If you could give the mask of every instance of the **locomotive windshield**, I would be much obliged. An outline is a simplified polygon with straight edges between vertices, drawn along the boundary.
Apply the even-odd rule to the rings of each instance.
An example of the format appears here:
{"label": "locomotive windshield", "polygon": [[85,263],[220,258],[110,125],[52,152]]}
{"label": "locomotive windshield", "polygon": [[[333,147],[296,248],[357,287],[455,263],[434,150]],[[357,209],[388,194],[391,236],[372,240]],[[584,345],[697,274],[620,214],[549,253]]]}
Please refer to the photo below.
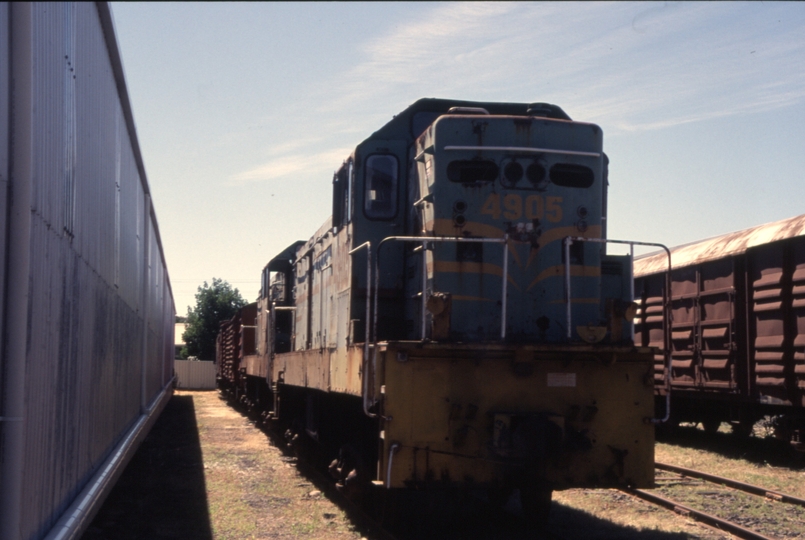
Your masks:
{"label": "locomotive windshield", "polygon": [[499,170],[497,165],[494,161],[478,159],[470,160],[454,160],[449,163],[447,169],[447,175],[449,180],[453,182],[464,183],[489,182],[493,181],[497,178]]}
{"label": "locomotive windshield", "polygon": [[390,219],[396,215],[397,199],[398,163],[395,156],[386,154],[376,154],[368,157],[366,161],[365,204],[364,208],[367,217],[371,219]]}
{"label": "locomotive windshield", "polygon": [[558,186],[580,188],[587,188],[591,187],[594,181],[594,173],[590,168],[579,165],[564,163],[557,163],[551,167],[550,174],[551,181]]}

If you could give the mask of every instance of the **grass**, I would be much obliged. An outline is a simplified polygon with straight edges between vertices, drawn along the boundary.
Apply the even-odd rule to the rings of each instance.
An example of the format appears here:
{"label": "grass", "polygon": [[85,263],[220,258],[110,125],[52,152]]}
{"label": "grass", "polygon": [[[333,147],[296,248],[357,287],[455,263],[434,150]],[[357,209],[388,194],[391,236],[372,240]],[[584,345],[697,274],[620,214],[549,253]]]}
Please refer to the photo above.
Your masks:
{"label": "grass", "polygon": [[256,538],[286,538],[359,539],[361,535],[354,530],[341,509],[320,494],[310,482],[300,475],[292,461],[270,442],[269,438],[245,418],[218,398],[217,393],[196,393],[197,414],[201,444],[204,461],[211,526],[214,539],[238,540]]}
{"label": "grass", "polygon": [[[215,393],[195,393],[195,398],[204,465],[211,527],[214,539],[290,538],[357,539],[361,537],[341,510],[320,493],[312,483],[298,472],[292,459],[288,458],[245,418],[222,402]],[[553,515],[548,529],[553,535],[567,539],[646,539],[671,540],[691,539],[722,540],[730,536],[614,490],[577,489],[554,493]],[[658,461],[694,468],[805,497],[805,484],[796,460],[787,461],[760,436],[742,442],[728,434],[726,423],[717,434],[711,435],[689,427],[676,442],[657,442],[656,455]],[[667,496],[726,517],[740,516],[745,525],[778,538],[805,540],[805,515],[759,498],[688,481],[662,484],[657,490]]]}
{"label": "grass", "polygon": [[[687,446],[682,443],[668,443],[658,442],[655,447],[655,461],[704,471],[716,475],[726,477],[805,498],[805,484],[802,480],[802,472],[798,473],[797,462],[798,456],[791,451],[791,462],[788,466],[774,465],[766,461],[737,457],[731,458],[710,450]],[[719,438],[732,438],[732,444],[739,447],[747,442],[731,435],[717,434]],[[702,432],[702,438],[707,436]]]}
{"label": "grass", "polygon": [[[683,427],[674,437],[657,443],[655,449],[656,461],[701,470],[805,498],[805,483],[803,479],[803,456],[793,452],[789,446],[771,438],[768,427],[759,422],[751,438],[743,439],[732,435],[729,425],[723,423],[717,434],[707,434],[693,425]],[[567,538],[587,538],[585,531],[594,531],[592,538],[731,538],[726,534],[698,524],[691,520],[611,490],[570,490],[554,494],[554,522],[559,527],[558,535]],[[805,509],[777,502],[691,479],[678,480],[672,473],[659,471],[657,493],[727,519],[735,519],[747,527],[776,538],[805,539]],[[622,528],[613,531],[609,523]]]}
{"label": "grass", "polygon": [[600,540],[675,539],[691,539],[724,540],[731,537],[698,524],[692,520],[639,500],[617,490],[577,489],[554,493],[554,505],[551,530],[564,538]]}

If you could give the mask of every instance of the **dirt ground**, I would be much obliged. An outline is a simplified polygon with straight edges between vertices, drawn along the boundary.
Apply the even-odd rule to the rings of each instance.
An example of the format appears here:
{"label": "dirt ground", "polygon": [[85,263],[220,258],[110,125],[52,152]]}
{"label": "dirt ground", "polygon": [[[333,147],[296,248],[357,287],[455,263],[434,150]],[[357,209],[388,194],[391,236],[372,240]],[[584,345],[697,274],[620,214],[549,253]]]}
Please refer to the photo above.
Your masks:
{"label": "dirt ground", "polygon": [[[83,538],[87,540],[172,539],[222,540],[319,538],[324,540],[374,538],[377,534],[360,526],[327,497],[332,488],[300,473],[293,459],[283,453],[266,434],[221,399],[216,391],[178,392],[174,395]],[[555,493],[551,517],[544,537],[552,539],[643,540],[724,539],[730,536],[612,490],[570,490]],[[697,443],[697,437],[681,446],[658,443],[658,460],[713,470],[724,469],[736,474],[743,472],[745,481],[762,470],[764,483],[773,479],[768,464],[747,459],[746,453],[729,457],[729,450],[710,451],[714,443]],[[409,524],[427,523],[410,529],[417,533],[393,532],[400,540],[410,538],[475,538],[493,540],[526,537],[510,527],[505,516],[489,520],[479,515],[429,523],[412,514]],[[778,472],[781,479],[772,486],[791,491],[802,473],[784,465]],[[735,447],[734,439],[722,437],[728,448]]]}
{"label": "dirt ground", "polygon": [[341,509],[298,472],[291,460],[272,444],[267,436],[221,399],[216,391],[196,392],[177,391],[134,457],[95,519],[83,536],[83,540],[173,539],[224,540],[313,538],[332,539],[358,539],[362,537]]}

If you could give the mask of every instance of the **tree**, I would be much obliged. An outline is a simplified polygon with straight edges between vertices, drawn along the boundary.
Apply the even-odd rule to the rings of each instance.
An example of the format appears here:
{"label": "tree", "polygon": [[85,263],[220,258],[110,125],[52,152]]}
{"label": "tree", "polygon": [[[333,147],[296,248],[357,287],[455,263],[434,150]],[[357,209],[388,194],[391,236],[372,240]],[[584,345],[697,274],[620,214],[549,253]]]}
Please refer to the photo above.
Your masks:
{"label": "tree", "polygon": [[206,281],[198,289],[195,308],[189,307],[186,323],[186,330],[181,337],[186,344],[181,351],[181,357],[195,356],[203,360],[213,360],[215,356],[215,346],[220,323],[233,317],[246,303],[237,289],[233,289],[229,283],[221,279],[213,278],[211,287]]}

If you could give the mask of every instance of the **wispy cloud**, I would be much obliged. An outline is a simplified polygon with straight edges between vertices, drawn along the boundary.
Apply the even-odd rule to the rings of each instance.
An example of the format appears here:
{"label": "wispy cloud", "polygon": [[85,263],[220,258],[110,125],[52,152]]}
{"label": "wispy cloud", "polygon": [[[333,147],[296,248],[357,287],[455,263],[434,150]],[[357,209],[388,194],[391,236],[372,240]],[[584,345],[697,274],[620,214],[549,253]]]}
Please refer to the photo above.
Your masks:
{"label": "wispy cloud", "polygon": [[361,49],[363,59],[343,77],[326,87],[333,97],[327,104],[368,113],[376,107],[388,108],[390,100],[406,104],[416,97],[433,96],[504,100],[552,100],[563,106],[576,117],[607,124],[609,130],[639,132],[719,117],[765,111],[801,102],[805,99],[805,21],[785,21],[792,6],[706,3],[638,4],[449,3],[423,8],[419,17],[400,25],[393,33],[368,40]]}
{"label": "wispy cloud", "polygon": [[[348,71],[321,85],[321,107],[315,111],[315,121],[327,134],[311,136],[298,129],[288,133],[289,141],[266,149],[267,162],[229,177],[231,186],[291,176],[318,177],[335,169],[354,147],[363,138],[390,119],[390,113],[422,96],[521,101],[552,101],[563,107],[575,118],[600,123],[611,134],[654,130],[717,118],[774,110],[805,101],[805,16],[802,23],[778,26],[776,11],[787,6],[760,8],[753,4],[683,3],[669,4],[451,3],[423,6],[417,16],[396,26],[392,32],[370,38],[358,47],[358,62]],[[301,153],[301,149],[316,149],[314,154]],[[751,18],[745,10],[758,10]],[[728,24],[731,16],[741,23]]]}
{"label": "wispy cloud", "polygon": [[483,68],[489,64],[484,49],[501,36],[500,29],[489,21],[499,21],[516,8],[516,4],[502,3],[469,3],[438,5],[434,7],[423,5],[420,17],[401,25],[391,34],[375,38],[365,43],[361,50],[364,60],[352,68],[339,86],[341,103],[348,104],[419,87],[424,91],[432,89],[435,81],[441,81],[461,73],[465,85],[475,84],[478,75],[483,75],[483,69],[468,79],[464,67],[469,64],[479,62]]}
{"label": "wispy cloud", "polygon": [[[391,33],[370,38],[358,48],[359,60],[347,73],[321,85],[322,105],[316,112],[316,123],[325,128],[327,135],[289,134],[289,141],[266,149],[267,162],[229,177],[231,186],[291,176],[318,177],[335,169],[354,147],[364,137],[390,119],[391,107],[403,107],[422,96],[499,100],[554,101],[576,118],[602,124],[610,134],[654,130],[717,118],[772,110],[805,101],[805,23],[776,28],[775,6],[752,17],[736,11],[757,9],[755,5],[684,4],[596,4],[449,3],[432,6],[423,3],[419,16],[397,26]],[[724,23],[731,15],[744,23],[744,27]],[[301,153],[300,149],[316,149],[314,154]]]}
{"label": "wispy cloud", "polygon": [[[341,147],[312,154],[298,153],[285,154],[271,159],[263,164],[230,176],[227,182],[230,185],[239,186],[254,182],[269,181],[293,175],[304,177],[320,177],[328,171],[335,170],[342,161],[350,154],[351,149]],[[287,144],[286,149],[295,149],[301,146],[296,144]]]}

